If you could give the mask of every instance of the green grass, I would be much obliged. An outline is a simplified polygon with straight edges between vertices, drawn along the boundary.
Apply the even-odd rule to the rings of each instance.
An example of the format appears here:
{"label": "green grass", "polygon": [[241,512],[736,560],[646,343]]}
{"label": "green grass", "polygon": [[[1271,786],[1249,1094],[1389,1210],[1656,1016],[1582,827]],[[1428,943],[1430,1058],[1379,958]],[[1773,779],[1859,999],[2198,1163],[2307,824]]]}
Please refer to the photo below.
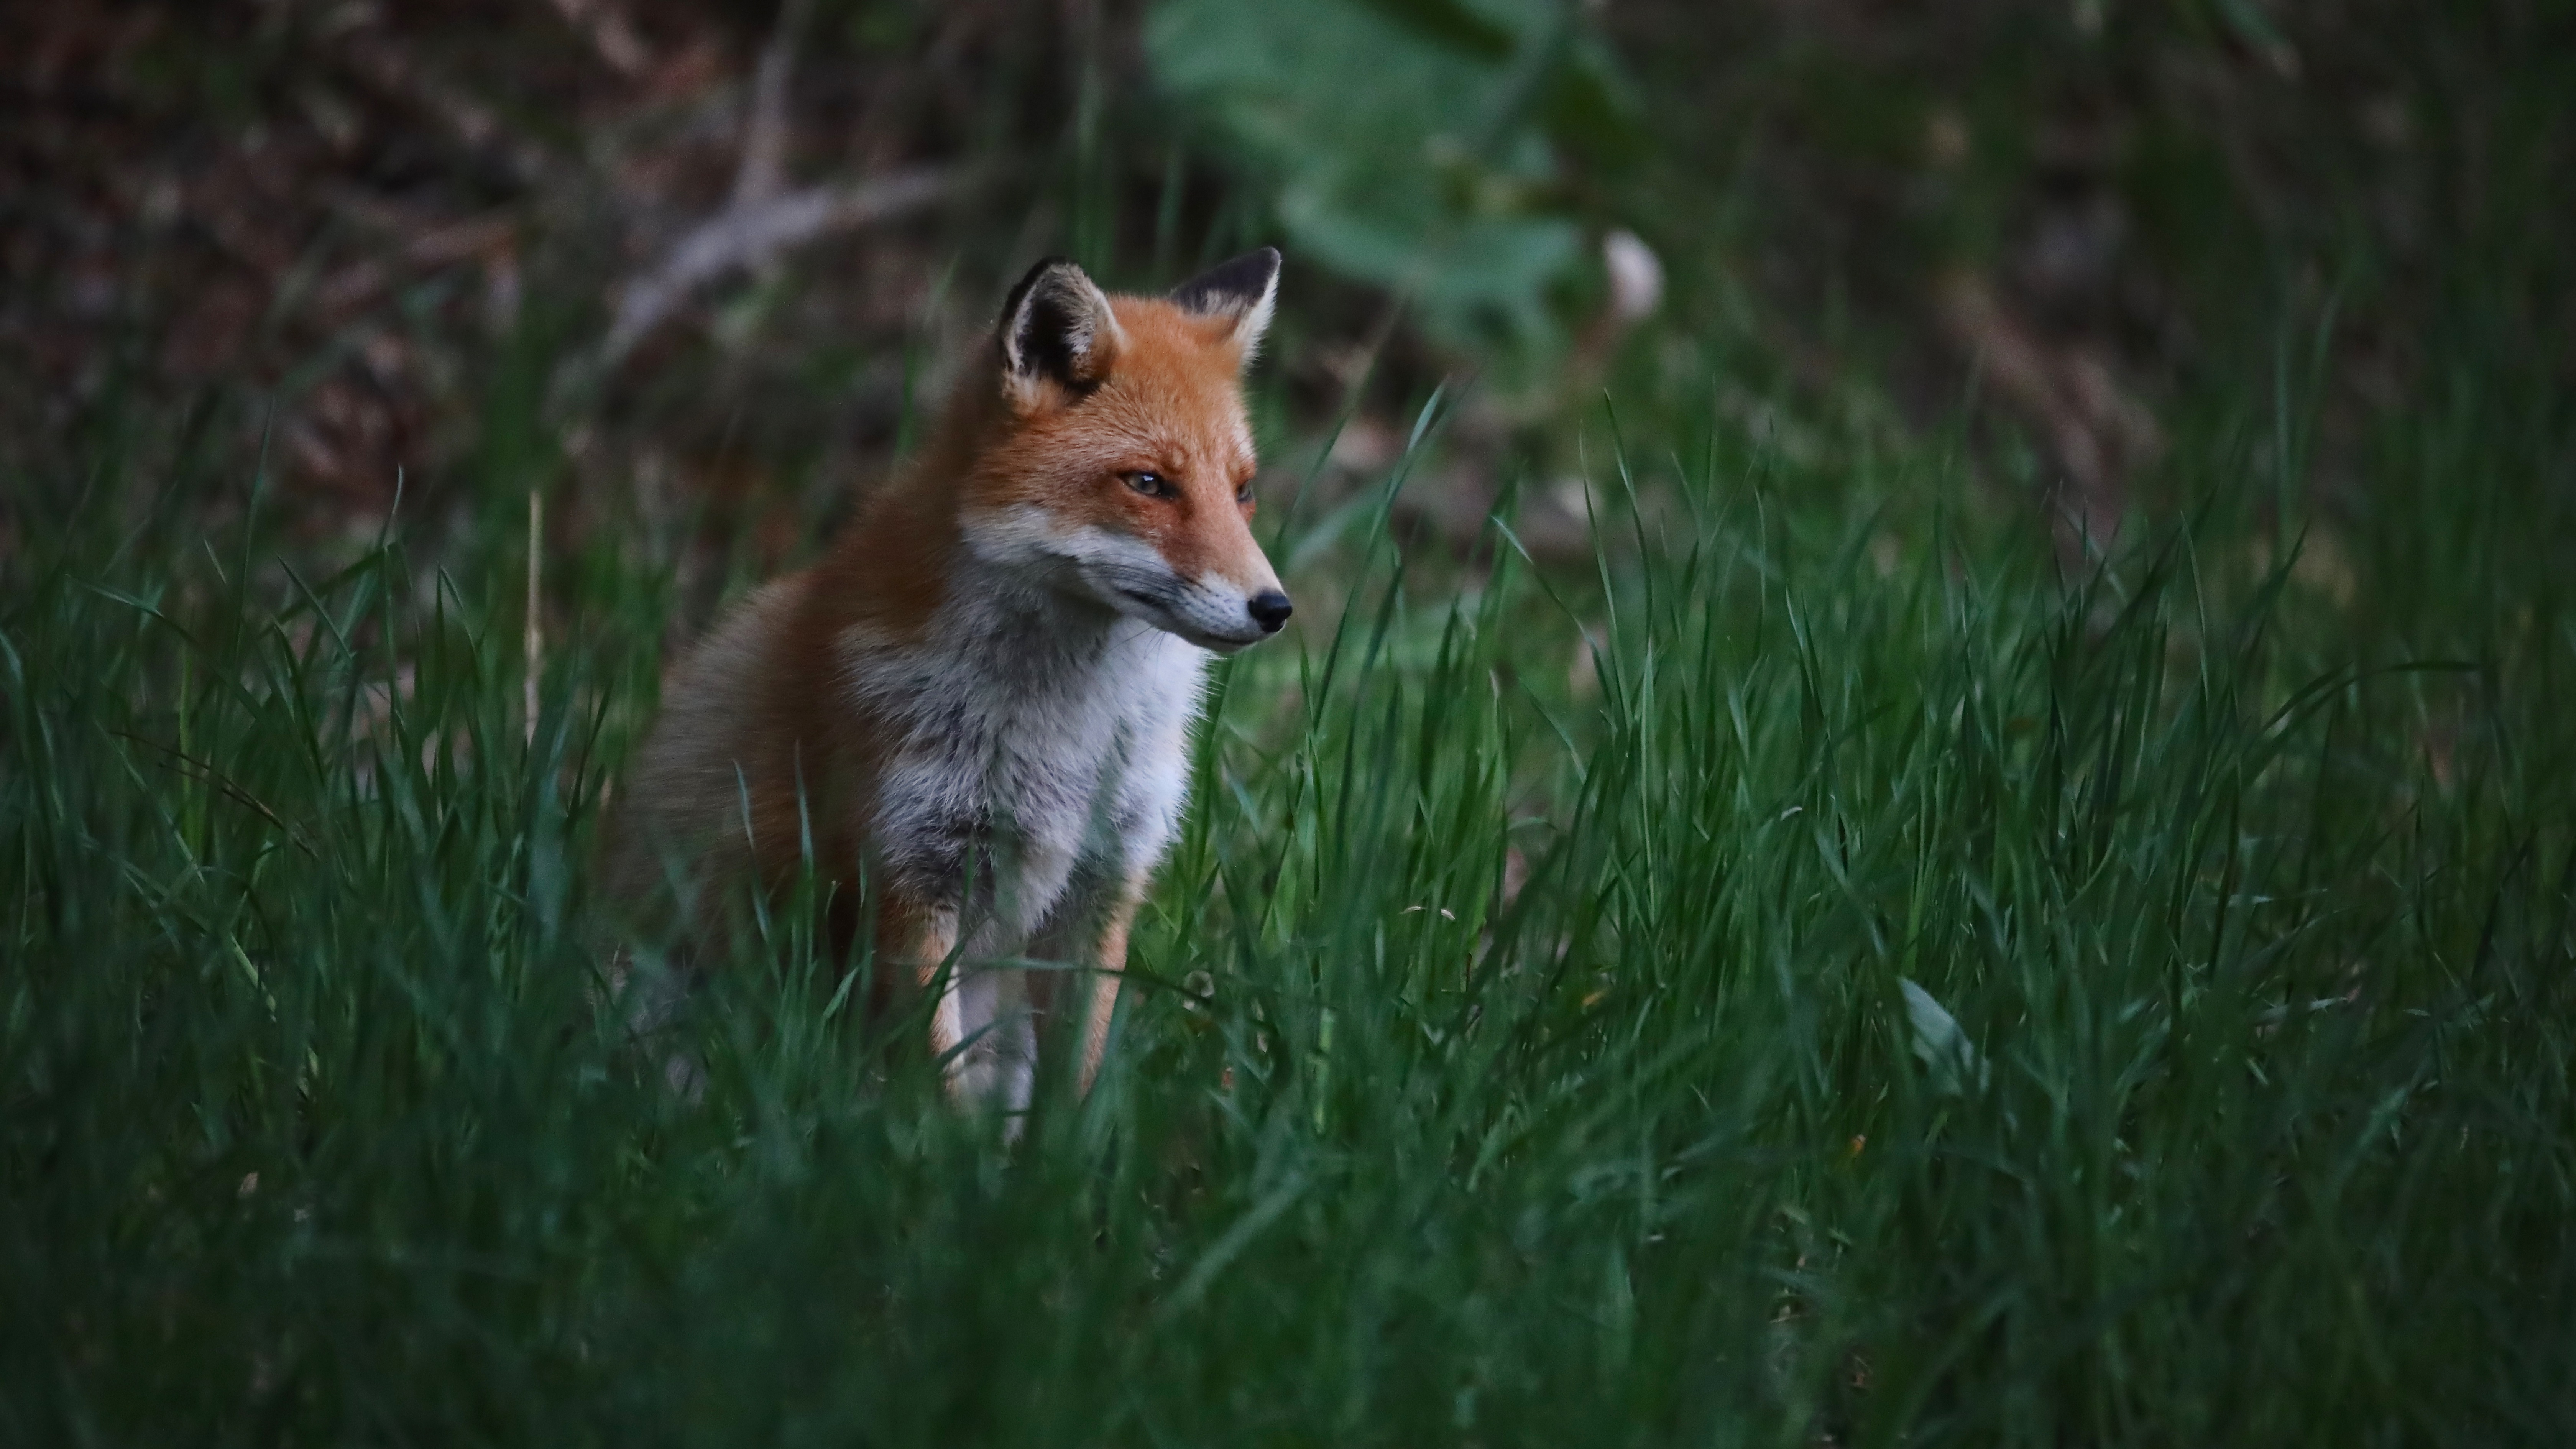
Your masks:
{"label": "green grass", "polygon": [[[2341,526],[2333,569],[2294,562],[2244,496],[2276,452],[2268,423],[2201,424],[2175,441],[2176,487],[2211,502],[2068,589],[2031,564],[2044,549],[1989,522],[1937,451],[1796,467],[1724,431],[1658,466],[1683,424],[1627,450],[1664,522],[1607,522],[1599,579],[1541,577],[1512,562],[1465,593],[1402,570],[1365,520],[1299,588],[1328,624],[1225,669],[1192,819],[1145,921],[1113,1066],[1087,1103],[1051,1096],[1015,1151],[943,1105],[906,1020],[870,1020],[789,910],[697,994],[675,1029],[707,1066],[702,1096],[676,1094],[590,997],[605,947],[583,884],[599,803],[646,711],[666,596],[655,567],[608,549],[551,564],[555,620],[539,719],[522,722],[517,517],[497,508],[429,573],[393,533],[335,576],[300,578],[253,525],[211,541],[175,506],[138,527],[100,502],[35,534],[1,608],[0,1439],[13,1443],[2037,1444],[2554,1442],[2576,1425],[2576,1040],[2576,619],[2564,608],[2576,433],[2563,402],[2496,372],[2381,428],[2365,447],[2374,511]],[[1603,640],[1592,690],[1568,678],[1583,624]]]}

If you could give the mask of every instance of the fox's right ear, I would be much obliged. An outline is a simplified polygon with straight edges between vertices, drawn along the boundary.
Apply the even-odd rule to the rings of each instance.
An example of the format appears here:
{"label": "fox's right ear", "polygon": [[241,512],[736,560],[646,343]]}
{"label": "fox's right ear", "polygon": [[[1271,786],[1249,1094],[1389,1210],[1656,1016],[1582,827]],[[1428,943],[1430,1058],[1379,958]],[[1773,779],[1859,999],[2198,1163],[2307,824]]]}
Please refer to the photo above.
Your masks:
{"label": "fox's right ear", "polygon": [[1037,264],[1008,295],[998,328],[1006,394],[1024,411],[1033,411],[1051,401],[1069,401],[1087,394],[1102,382],[1124,339],[1107,297],[1078,265],[1064,258],[1050,258]]}
{"label": "fox's right ear", "polygon": [[1233,338],[1248,364],[1272,319],[1282,258],[1276,248],[1264,247],[1221,263],[1173,290],[1169,299],[1186,311],[1202,316],[1228,318],[1234,322]]}

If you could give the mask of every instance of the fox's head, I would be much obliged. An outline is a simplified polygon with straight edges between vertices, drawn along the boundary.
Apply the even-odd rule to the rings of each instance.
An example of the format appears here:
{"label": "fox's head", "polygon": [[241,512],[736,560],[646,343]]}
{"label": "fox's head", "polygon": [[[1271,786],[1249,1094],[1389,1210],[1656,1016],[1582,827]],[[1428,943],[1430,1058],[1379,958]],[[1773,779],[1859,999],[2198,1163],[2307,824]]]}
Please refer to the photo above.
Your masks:
{"label": "fox's head", "polygon": [[1164,297],[1109,296],[1069,260],[1042,261],[1009,294],[988,365],[998,367],[1000,425],[980,440],[960,511],[965,541],[980,559],[1018,571],[1213,650],[1232,652],[1278,631],[1293,607],[1249,527],[1256,460],[1240,380],[1273,314],[1280,256],[1268,247],[1219,265]]}

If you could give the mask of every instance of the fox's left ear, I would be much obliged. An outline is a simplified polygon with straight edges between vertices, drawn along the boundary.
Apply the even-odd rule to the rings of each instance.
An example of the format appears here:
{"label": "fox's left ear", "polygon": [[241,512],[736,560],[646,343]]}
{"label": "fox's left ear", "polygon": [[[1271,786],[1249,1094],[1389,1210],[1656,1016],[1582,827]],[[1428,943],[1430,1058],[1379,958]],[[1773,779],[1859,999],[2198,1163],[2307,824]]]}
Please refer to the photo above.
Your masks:
{"label": "fox's left ear", "polygon": [[1234,324],[1233,336],[1248,363],[1266,332],[1274,311],[1282,255],[1274,248],[1265,247],[1223,262],[1172,291],[1168,299],[1188,312],[1202,316],[1229,318]]}

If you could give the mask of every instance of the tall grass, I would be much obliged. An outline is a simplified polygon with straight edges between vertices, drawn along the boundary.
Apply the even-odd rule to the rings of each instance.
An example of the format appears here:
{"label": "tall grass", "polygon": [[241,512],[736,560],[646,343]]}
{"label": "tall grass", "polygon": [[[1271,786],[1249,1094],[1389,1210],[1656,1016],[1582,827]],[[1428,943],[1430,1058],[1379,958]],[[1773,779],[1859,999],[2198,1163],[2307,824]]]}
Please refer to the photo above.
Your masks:
{"label": "tall grass", "polygon": [[1537,575],[1493,526],[1494,572],[1452,593],[1362,527],[1300,595],[1346,589],[1337,621],[1220,670],[1192,818],[1143,926],[1112,1066],[1088,1101],[1050,1095],[1016,1148],[941,1103],[934,1077],[786,910],[675,1021],[705,1080],[681,1093],[595,997],[606,944],[585,894],[591,828],[645,710],[666,597],[652,570],[609,555],[554,563],[554,630],[536,718],[524,718],[512,518],[423,574],[395,531],[332,576],[304,578],[269,541],[89,514],[48,530],[1,610],[0,888],[9,902],[0,1001],[0,1432],[10,1443],[2542,1443],[2576,1425],[2576,1133],[2569,1078],[2576,855],[2563,498],[2572,456],[2563,408],[2481,412],[2391,426],[2373,456],[2385,512],[2344,543],[2341,581],[2238,495],[2260,446],[2217,428],[2177,444],[2187,484],[2214,502],[2067,587],[1962,510],[1861,504],[1947,489],[1936,457],[1883,459],[1855,486],[1726,441],[1657,475],[1676,503],[1605,527],[1597,579]]}

